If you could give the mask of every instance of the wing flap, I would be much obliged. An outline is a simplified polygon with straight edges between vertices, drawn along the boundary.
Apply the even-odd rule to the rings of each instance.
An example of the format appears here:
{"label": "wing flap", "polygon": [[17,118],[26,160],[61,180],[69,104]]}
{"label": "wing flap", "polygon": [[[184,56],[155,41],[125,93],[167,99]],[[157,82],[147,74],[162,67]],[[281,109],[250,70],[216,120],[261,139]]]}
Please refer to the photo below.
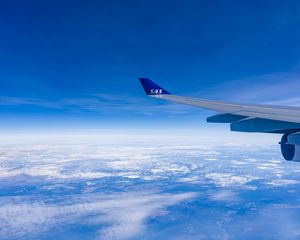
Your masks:
{"label": "wing flap", "polygon": [[267,119],[255,118],[247,118],[247,119],[231,123],[230,126],[230,130],[232,131],[245,132],[255,132],[276,133],[283,133],[294,132],[295,130],[299,131],[300,129],[300,123],[287,122],[283,121],[271,120]]}
{"label": "wing flap", "polygon": [[230,113],[224,113],[226,114],[218,114],[207,118],[207,122],[214,123],[230,123],[242,120],[249,117]]}

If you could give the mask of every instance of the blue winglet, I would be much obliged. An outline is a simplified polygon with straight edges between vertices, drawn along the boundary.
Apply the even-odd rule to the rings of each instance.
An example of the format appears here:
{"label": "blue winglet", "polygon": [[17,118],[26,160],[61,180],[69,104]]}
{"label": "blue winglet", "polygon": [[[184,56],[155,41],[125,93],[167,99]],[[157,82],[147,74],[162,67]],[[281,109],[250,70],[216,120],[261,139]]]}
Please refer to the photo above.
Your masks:
{"label": "blue winglet", "polygon": [[147,95],[155,95],[170,94],[170,92],[169,92],[152,81],[150,79],[146,78],[141,78],[139,79]]}

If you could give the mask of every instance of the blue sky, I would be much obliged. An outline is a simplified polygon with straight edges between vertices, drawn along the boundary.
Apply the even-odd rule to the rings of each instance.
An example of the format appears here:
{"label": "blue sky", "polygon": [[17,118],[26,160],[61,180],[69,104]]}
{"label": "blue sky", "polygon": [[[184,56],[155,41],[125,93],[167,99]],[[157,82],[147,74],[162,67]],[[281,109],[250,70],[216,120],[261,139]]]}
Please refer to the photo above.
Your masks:
{"label": "blue sky", "polygon": [[260,102],[287,105],[299,105],[300,71],[299,65],[300,47],[300,1],[163,1],[114,1],[6,1],[0,3],[0,119],[1,129],[39,129],[108,128],[114,129],[159,127],[166,128],[188,127],[199,128],[204,126],[205,117],[212,113],[197,109],[158,101],[146,97],[138,81],[138,77],[147,76],[166,87],[169,91],[184,95],[242,102]]}

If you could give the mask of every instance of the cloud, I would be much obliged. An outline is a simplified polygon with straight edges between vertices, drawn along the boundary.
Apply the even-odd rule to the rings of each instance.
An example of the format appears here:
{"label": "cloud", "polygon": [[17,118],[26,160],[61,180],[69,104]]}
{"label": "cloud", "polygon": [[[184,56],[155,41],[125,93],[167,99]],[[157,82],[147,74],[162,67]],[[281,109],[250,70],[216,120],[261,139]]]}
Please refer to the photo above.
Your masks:
{"label": "cloud", "polygon": [[52,108],[56,109],[57,108],[61,108],[61,104],[60,106],[59,102],[51,101],[35,98],[30,98],[14,97],[0,96],[0,105],[7,106],[17,106],[30,105],[42,107],[47,108]]}
{"label": "cloud", "polygon": [[281,159],[277,147],[243,147],[184,145],[175,144],[163,145],[146,145],[138,144],[134,146],[130,145],[100,144],[76,144],[72,145],[42,144],[28,145],[0,146],[0,177],[3,187],[12,188],[23,188],[28,185],[41,181],[53,184],[61,182],[80,182],[87,187],[86,191],[92,191],[99,182],[112,182],[116,178],[126,182],[134,183],[144,181],[157,183],[163,180],[178,184],[211,184],[218,188],[233,188],[253,189],[257,186],[257,182],[269,188],[294,184],[299,184],[298,178],[300,165],[290,164]]}
{"label": "cloud", "polygon": [[300,106],[299,94],[300,88],[300,66],[297,66],[289,71],[285,72],[277,72],[249,77],[240,79],[232,80],[227,81],[217,86],[212,89],[205,89],[205,92],[202,91],[197,93],[198,92],[191,94],[194,96],[203,96],[211,99],[224,100],[234,102],[261,103],[277,105]]}
{"label": "cloud", "polygon": [[[187,174],[192,171],[190,164],[186,163],[179,163],[172,161],[165,161],[160,153],[161,149],[149,146],[125,146],[107,145],[103,146],[99,145],[82,144],[78,145],[42,145],[40,144],[29,147],[25,145],[6,147],[0,151],[0,178],[14,177],[25,175],[35,177],[43,177],[49,179],[93,179],[114,176],[120,176],[125,178],[160,179],[170,176]],[[164,150],[164,155],[173,154],[174,147],[166,147]]]}
{"label": "cloud", "polygon": [[[93,112],[114,114],[122,112],[126,113],[129,112],[136,114],[149,115],[154,115],[158,113],[177,114],[199,114],[199,109],[189,107],[174,103],[150,99],[143,97],[134,97],[130,96],[98,93],[100,94],[83,95],[76,97],[70,97],[53,99],[33,98],[5,96],[0,96],[0,105],[5,106],[34,106],[51,109],[61,109],[73,112],[81,112],[88,111]],[[228,81],[215,87],[211,90],[205,89],[200,92],[185,94],[197,97],[202,96],[211,99],[226,100],[234,102],[246,102],[263,103],[275,105],[300,106],[300,100],[299,96],[300,86],[300,67],[298,66],[288,72],[278,72]]]}
{"label": "cloud", "polygon": [[256,179],[256,177],[249,175],[236,175],[232,173],[209,173],[204,176],[216,184],[220,186],[225,187],[239,185],[243,185]]}
{"label": "cloud", "polygon": [[98,229],[98,233],[99,239],[128,239],[142,233],[146,230],[147,219],[151,217],[155,217],[161,214],[166,214],[167,207],[195,198],[196,194],[192,192],[177,194],[169,194],[150,192],[140,192],[136,191],[117,194],[103,195],[84,195],[74,196],[65,203],[55,204],[51,204],[43,202],[32,202],[26,198],[22,198],[15,202],[12,198],[8,203],[2,203],[0,207],[0,238],[4,239],[13,238],[22,238],[29,235],[35,237],[54,228],[57,228],[78,222],[84,225],[92,225]]}
{"label": "cloud", "polygon": [[147,115],[156,114],[159,112],[163,113],[176,114],[186,114],[195,111],[195,109],[186,107],[186,106],[160,101],[155,101],[145,98],[136,98],[129,96],[114,95],[104,94],[99,94],[86,97],[85,96],[74,98],[50,99],[32,98],[12,97],[4,96],[0,96],[0,105],[5,106],[22,106],[26,105],[30,106],[34,106],[51,109],[62,109],[70,111],[82,111],[101,112],[115,114],[116,112],[120,113],[120,111],[128,112],[129,111],[136,114],[143,114]]}
{"label": "cloud", "polygon": [[232,220],[229,227],[227,229],[227,234],[230,236],[236,236],[233,238],[238,239],[246,238],[255,239],[257,238],[262,239],[299,239],[300,235],[300,227],[298,213],[294,210],[292,205],[286,206],[283,209],[279,206],[272,205],[262,208],[258,208],[257,210],[251,211],[247,214],[237,215],[233,216]]}
{"label": "cloud", "polygon": [[[291,170],[294,172],[299,170],[298,168],[288,169],[289,165],[284,165],[284,162],[277,153],[277,148],[273,147],[260,148],[247,146],[247,148],[243,147],[213,146],[186,145],[171,144],[162,146],[146,145],[141,144],[133,146],[131,145],[101,144],[71,144],[67,145],[47,144],[21,145],[3,145],[0,149],[0,177],[2,180],[10,178],[15,178],[24,176],[37,177],[49,180],[65,179],[69,179],[89,181],[95,179],[115,177],[120,177],[130,179],[140,179],[150,181],[157,181],[162,179],[171,178],[178,182],[210,182],[216,185],[225,187],[240,186],[248,184],[253,181],[259,179],[274,178],[282,178]],[[270,157],[270,159],[262,160],[257,159],[265,156]]]}
{"label": "cloud", "polygon": [[[275,187],[279,187],[284,191],[294,190],[295,195],[289,195],[288,201],[297,201],[300,165],[280,160],[276,147],[236,146],[219,146],[168,144],[160,145],[156,143],[151,145],[89,144],[64,145],[50,144],[0,146],[0,163],[1,189],[13,189],[17,196],[4,196],[0,198],[0,239],[22,239],[27,237],[38,238],[55,231],[76,234],[77,226],[91,228],[99,239],[124,239],[141,238],[148,234],[148,224],[152,224],[152,219],[169,213],[168,208],[197,198],[190,209],[198,211],[177,223],[184,228],[174,232],[181,234],[186,239],[187,229],[192,228],[190,238],[194,238],[198,232],[202,237],[211,236],[217,238],[236,236],[240,239],[250,235],[256,237],[264,230],[283,223],[272,218],[281,217],[266,210],[265,203],[269,206],[270,202],[261,202],[261,198],[269,197]],[[287,213],[288,229],[283,226],[278,226],[282,240],[291,234],[297,237],[298,224],[292,225],[291,221],[298,221],[295,217]],[[166,217],[170,220],[176,218],[177,214],[186,214],[176,211]],[[277,202],[283,201],[290,208],[286,198],[275,198]],[[170,231],[173,226],[163,225],[164,231]],[[156,190],[143,191],[139,190],[150,186]],[[257,219],[264,227],[251,222]],[[160,187],[166,188],[169,193],[162,191]],[[263,232],[268,240],[269,233]],[[249,198],[249,189],[253,198]],[[268,225],[263,221],[273,222]],[[198,193],[189,189],[197,189]],[[254,189],[260,189],[257,193]],[[50,191],[52,196],[47,195]]]}
{"label": "cloud", "polygon": [[215,193],[212,193],[210,196],[210,200],[214,201],[223,202],[235,202],[239,201],[239,200],[238,196],[236,192],[227,190],[227,191],[222,190]]}
{"label": "cloud", "polygon": [[290,97],[292,98],[287,98],[283,99],[275,100],[267,102],[267,104],[277,105],[286,106],[290,106],[299,107],[300,105],[300,97]]}
{"label": "cloud", "polygon": [[284,186],[296,184],[299,184],[299,181],[291,179],[275,179],[271,181],[266,183],[267,184],[274,186],[281,187],[279,186]]}

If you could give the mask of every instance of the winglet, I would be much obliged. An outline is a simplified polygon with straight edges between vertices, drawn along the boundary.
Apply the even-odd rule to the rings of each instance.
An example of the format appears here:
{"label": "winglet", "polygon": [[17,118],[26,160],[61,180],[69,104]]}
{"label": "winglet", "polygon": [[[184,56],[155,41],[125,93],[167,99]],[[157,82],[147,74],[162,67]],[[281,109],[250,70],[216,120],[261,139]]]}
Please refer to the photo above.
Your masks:
{"label": "winglet", "polygon": [[170,92],[169,92],[152,81],[150,79],[146,78],[141,78],[139,79],[147,95],[157,95],[170,94]]}

